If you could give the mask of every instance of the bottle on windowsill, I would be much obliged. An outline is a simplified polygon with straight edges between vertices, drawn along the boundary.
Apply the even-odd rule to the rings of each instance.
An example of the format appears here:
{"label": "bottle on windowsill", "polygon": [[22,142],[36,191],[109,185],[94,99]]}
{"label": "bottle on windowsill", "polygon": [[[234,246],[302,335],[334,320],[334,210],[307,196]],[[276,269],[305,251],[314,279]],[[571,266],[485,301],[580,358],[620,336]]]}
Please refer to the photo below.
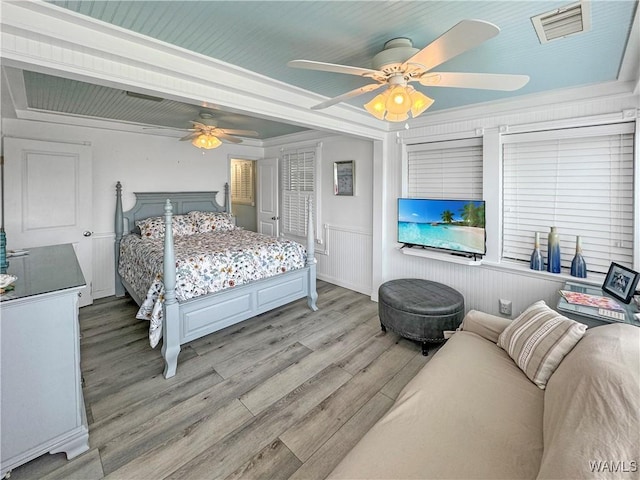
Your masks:
{"label": "bottle on windowsill", "polygon": [[576,240],[576,252],[571,265],[571,275],[575,277],[582,278],[587,278],[587,266],[582,254],[582,250],[581,237],[577,235]]}
{"label": "bottle on windowsill", "polygon": [[536,270],[540,271],[544,270],[544,261],[540,249],[540,241],[539,232],[535,232],[535,238],[534,249],[531,255],[530,263],[530,267],[532,270]]}

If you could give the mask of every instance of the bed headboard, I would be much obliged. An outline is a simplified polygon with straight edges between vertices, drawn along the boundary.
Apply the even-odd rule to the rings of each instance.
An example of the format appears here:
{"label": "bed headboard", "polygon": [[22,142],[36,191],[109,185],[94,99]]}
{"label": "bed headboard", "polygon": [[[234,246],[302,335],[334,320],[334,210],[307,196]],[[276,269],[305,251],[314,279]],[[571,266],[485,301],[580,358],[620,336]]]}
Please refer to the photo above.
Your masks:
{"label": "bed headboard", "polygon": [[196,210],[201,211],[230,212],[230,200],[229,185],[225,184],[224,206],[220,206],[216,199],[217,191],[167,192],[135,192],[136,200],[134,207],[126,212],[122,211],[122,187],[119,180],[116,185],[116,206],[114,227],[115,235],[115,250],[114,254],[115,264],[115,288],[116,296],[122,296],[125,292],[118,270],[120,251],[120,243],[124,234],[132,232],[135,227],[135,221],[150,217],[165,215],[165,206],[167,199],[171,202],[173,209],[173,214],[183,214]]}
{"label": "bed headboard", "polygon": [[137,201],[130,210],[123,213],[121,199],[121,182],[116,183],[116,204],[115,227],[116,238],[121,234],[130,233],[135,227],[135,222],[149,217],[164,216],[165,203],[167,199],[171,201],[174,215],[183,214],[196,210],[200,211],[229,212],[229,186],[225,183],[225,196],[224,205],[220,205],[216,199],[217,191],[164,192],[134,192]]}

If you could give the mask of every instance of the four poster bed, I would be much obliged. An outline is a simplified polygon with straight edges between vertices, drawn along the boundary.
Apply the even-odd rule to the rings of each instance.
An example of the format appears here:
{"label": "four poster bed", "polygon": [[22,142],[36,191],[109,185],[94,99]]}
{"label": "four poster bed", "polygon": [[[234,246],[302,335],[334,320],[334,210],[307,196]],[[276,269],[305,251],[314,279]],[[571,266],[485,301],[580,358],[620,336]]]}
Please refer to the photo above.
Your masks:
{"label": "four poster bed", "polygon": [[263,235],[237,228],[229,212],[229,187],[226,183],[224,207],[216,201],[217,191],[202,192],[159,192],[135,193],[136,202],[132,209],[122,212],[122,185],[117,181],[115,223],[115,266],[116,296],[123,296],[127,291],[140,307],[137,318],[150,320],[150,343],[154,348],[162,337],[162,355],[165,361],[164,378],[175,376],[181,345],[306,296],[309,308],[317,311],[316,273],[312,208],[309,203],[307,248],[293,241]]}

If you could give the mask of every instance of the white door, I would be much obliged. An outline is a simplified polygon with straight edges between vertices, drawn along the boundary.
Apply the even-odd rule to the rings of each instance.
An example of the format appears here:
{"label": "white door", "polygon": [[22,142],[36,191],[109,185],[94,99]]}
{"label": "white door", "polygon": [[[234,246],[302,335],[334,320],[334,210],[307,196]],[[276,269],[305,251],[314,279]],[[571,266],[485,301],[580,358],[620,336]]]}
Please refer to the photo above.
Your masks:
{"label": "white door", "polygon": [[278,173],[278,158],[261,159],[257,163],[258,180],[257,191],[257,231],[267,235],[278,236],[279,230],[279,220],[278,197],[279,190]]}
{"label": "white door", "polygon": [[4,138],[4,174],[5,227],[7,238],[7,249],[27,249],[33,247],[69,243],[73,244],[87,285],[81,292],[80,307],[93,303],[91,291],[92,273],[92,160],[90,146],[14,138]]}

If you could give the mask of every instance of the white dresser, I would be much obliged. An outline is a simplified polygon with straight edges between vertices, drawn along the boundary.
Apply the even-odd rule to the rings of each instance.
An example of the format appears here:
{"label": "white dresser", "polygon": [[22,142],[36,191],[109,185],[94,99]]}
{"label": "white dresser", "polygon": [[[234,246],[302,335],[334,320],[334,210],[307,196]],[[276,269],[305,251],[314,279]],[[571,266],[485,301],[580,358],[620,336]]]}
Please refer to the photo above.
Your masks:
{"label": "white dresser", "polygon": [[81,384],[78,308],[78,292],[86,283],[71,244],[30,249],[27,256],[10,258],[8,273],[16,275],[15,290],[0,295],[0,426],[1,448],[0,479],[12,469],[42,454],[64,452],[70,459],[89,449],[88,430]]}

